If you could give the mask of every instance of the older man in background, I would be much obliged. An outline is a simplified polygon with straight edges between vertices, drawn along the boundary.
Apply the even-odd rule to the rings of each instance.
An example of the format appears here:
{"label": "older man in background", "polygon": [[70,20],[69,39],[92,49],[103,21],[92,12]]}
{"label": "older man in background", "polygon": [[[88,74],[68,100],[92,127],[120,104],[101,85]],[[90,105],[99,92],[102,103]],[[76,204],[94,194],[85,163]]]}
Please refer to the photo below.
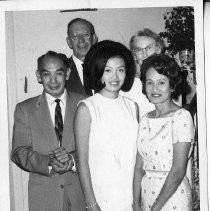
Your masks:
{"label": "older man in background", "polygon": [[83,71],[83,64],[85,57],[89,50],[97,41],[98,40],[93,24],[85,19],[80,18],[76,18],[69,22],[67,29],[67,36],[66,40],[69,47],[69,48],[73,50],[73,54],[69,59],[69,66],[71,70],[70,78],[68,79],[66,83],[66,87],[67,91],[72,91],[88,95],[92,95],[92,90],[88,87],[87,78],[87,77]]}

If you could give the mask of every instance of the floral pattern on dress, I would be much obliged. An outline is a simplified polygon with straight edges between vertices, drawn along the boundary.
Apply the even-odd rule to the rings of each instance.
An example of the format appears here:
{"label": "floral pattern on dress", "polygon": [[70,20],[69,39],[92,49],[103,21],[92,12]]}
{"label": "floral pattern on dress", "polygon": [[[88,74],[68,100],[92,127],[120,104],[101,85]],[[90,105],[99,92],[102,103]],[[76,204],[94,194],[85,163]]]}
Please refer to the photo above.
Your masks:
{"label": "floral pattern on dress", "polygon": [[[149,118],[147,114],[142,118],[140,122],[139,135],[137,144],[138,150],[142,157],[144,162],[143,167],[146,173],[142,180],[142,206],[145,211],[149,210],[157,197],[160,191],[171,168],[173,159],[173,144],[181,142],[189,142],[193,145],[194,135],[194,127],[192,119],[190,113],[184,109],[180,109],[175,112],[173,116],[160,118]],[[187,177],[185,177],[175,193],[172,196],[166,203],[162,210],[175,210],[186,211],[191,210],[191,190],[189,182]]]}

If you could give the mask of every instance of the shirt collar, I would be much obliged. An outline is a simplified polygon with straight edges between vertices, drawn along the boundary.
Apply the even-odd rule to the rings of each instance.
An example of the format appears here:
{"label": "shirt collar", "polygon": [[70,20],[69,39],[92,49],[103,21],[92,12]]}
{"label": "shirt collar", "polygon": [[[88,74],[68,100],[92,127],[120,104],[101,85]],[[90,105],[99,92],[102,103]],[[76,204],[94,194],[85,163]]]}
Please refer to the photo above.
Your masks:
{"label": "shirt collar", "polygon": [[[48,105],[51,105],[56,101],[54,100],[58,98],[56,98],[45,92],[45,94]],[[58,99],[60,99],[63,104],[67,103],[66,102],[67,96],[67,92],[65,88],[64,91],[64,92]]]}
{"label": "shirt collar", "polygon": [[83,63],[84,62],[78,59],[78,58],[73,55],[72,56],[74,63],[75,61],[76,66],[80,65],[80,67]]}

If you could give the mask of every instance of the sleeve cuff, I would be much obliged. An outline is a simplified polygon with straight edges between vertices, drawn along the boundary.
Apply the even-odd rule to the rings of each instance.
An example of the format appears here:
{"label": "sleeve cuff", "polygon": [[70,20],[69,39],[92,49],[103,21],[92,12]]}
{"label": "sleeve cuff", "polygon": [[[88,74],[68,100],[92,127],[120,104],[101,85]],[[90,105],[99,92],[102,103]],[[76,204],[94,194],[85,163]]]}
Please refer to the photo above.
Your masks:
{"label": "sleeve cuff", "polygon": [[52,166],[48,166],[48,171],[50,175],[52,168]]}
{"label": "sleeve cuff", "polygon": [[[73,161],[73,165],[71,169],[74,173],[75,172],[77,171],[76,167],[76,163],[74,158],[72,154],[69,153],[69,157],[70,155]],[[69,164],[70,166],[70,161]],[[69,166],[68,167],[69,169]]]}

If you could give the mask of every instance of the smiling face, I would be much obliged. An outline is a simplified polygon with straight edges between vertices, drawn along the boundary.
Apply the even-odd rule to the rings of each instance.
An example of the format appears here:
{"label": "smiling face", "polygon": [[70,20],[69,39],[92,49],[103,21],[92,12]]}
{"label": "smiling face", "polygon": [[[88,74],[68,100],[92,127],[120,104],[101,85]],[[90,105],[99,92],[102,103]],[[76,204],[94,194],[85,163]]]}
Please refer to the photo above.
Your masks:
{"label": "smiling face", "polygon": [[110,98],[115,98],[117,97],[122,86],[125,80],[126,74],[126,70],[125,63],[123,59],[119,57],[113,57],[115,58],[111,58],[107,61],[101,81],[103,83],[105,83],[105,87],[99,92],[103,95]]}
{"label": "smiling face", "polygon": [[65,81],[68,80],[68,79],[70,75],[70,70],[66,68],[62,60],[58,58],[54,57],[47,57],[42,60],[40,70],[37,70],[36,73],[37,78],[38,82],[42,84],[45,92],[56,98],[58,98],[62,95],[64,91]]}
{"label": "smiling face", "polygon": [[139,65],[141,65],[143,61],[144,60],[150,56],[154,54],[159,54],[161,51],[160,47],[157,46],[156,42],[152,37],[144,36],[136,36],[133,41],[131,45],[131,47],[134,57]]}
{"label": "smiling face", "polygon": [[69,35],[66,39],[67,43],[69,46],[73,51],[73,53],[76,57],[82,61],[84,61],[85,57],[92,45],[96,43],[97,41],[97,36],[91,32],[89,27],[87,23],[81,21],[77,21],[72,24],[69,29]]}
{"label": "smiling face", "polygon": [[151,103],[156,104],[160,104],[167,103],[171,102],[171,90],[168,77],[167,77],[164,75],[160,74],[152,67],[150,68],[149,68],[146,74],[146,85],[145,83],[146,89],[146,93],[148,98]]}

